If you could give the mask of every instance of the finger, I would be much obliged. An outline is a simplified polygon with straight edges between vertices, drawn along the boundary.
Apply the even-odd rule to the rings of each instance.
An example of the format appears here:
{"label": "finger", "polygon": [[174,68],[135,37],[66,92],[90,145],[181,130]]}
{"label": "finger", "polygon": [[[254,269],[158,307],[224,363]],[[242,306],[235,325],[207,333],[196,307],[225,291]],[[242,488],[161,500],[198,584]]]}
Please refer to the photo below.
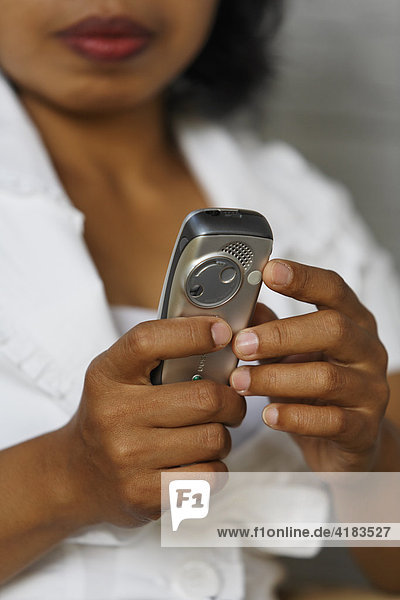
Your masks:
{"label": "finger", "polygon": [[277,396],[282,398],[295,399],[300,398],[325,402],[334,402],[342,406],[350,407],[358,406],[361,402],[365,403],[368,396],[369,380],[356,370],[336,365],[326,362],[278,364],[249,367],[240,367],[231,374],[230,382],[239,394],[248,395],[263,395],[271,397]]}
{"label": "finger", "polygon": [[323,360],[323,352],[313,352],[311,353],[306,353],[290,355],[282,358],[281,362],[286,363],[299,363],[314,362],[318,362]]}
{"label": "finger", "polygon": [[[173,472],[182,472],[193,473],[193,480],[198,478],[194,475],[197,473],[208,473],[211,475],[214,473],[220,474],[221,473],[227,473],[228,469],[226,465],[221,461],[209,461],[211,462],[194,463],[190,465],[186,465],[177,467],[169,468],[166,472],[170,473]],[[211,477],[207,479],[210,483],[212,479]]]}
{"label": "finger", "polygon": [[322,352],[328,354],[331,358],[344,363],[362,363],[366,361],[370,362],[372,356],[381,362],[386,359],[377,342],[375,337],[357,325],[342,313],[331,309],[299,316],[276,320],[250,329],[244,329],[236,335],[232,343],[233,350],[238,358],[244,360],[252,360],[314,352]]}
{"label": "finger", "polygon": [[[169,474],[175,474],[178,479],[180,474],[184,472],[185,479],[200,479],[208,481],[210,485],[210,490],[212,494],[218,493],[228,482],[229,478],[228,468],[224,462],[220,461],[212,461],[208,462],[204,462],[191,464],[178,467],[174,467],[162,472]],[[169,509],[170,507],[169,494],[167,495],[165,506]]]}
{"label": "finger", "polygon": [[[161,511],[170,510],[171,506],[168,482],[178,479],[191,480],[206,480],[210,485],[210,490],[212,494],[218,493],[228,482],[229,478],[228,468],[222,461],[214,460],[214,461],[189,464],[160,470],[153,471],[153,475],[156,479],[153,497],[160,498],[161,494]],[[165,475],[164,485],[161,488],[161,474]]]}
{"label": "finger", "polygon": [[230,326],[224,320],[214,317],[204,316],[182,317],[143,322],[132,328],[107,350],[95,359],[99,368],[110,378],[116,381],[128,383],[149,384],[151,371],[158,365],[161,360],[214,352],[224,347],[230,342],[232,334]]}
{"label": "finger", "polygon": [[324,360],[323,352],[317,351],[319,352],[315,352],[296,354],[290,355],[282,357],[278,357],[266,359],[259,359],[258,363],[261,364],[286,363],[290,364],[295,363],[316,362]]}
{"label": "finger", "polygon": [[254,313],[249,326],[256,326],[265,322],[270,322],[268,321],[274,320],[278,318],[276,314],[272,310],[262,303],[257,302]]}
{"label": "finger", "polygon": [[276,404],[274,403],[269,405],[264,409],[262,417],[266,425],[274,429],[302,436],[310,436],[330,439],[334,441],[343,441],[354,435],[354,430],[352,426],[355,422],[355,415],[346,409],[336,406],[316,406],[292,404]]}
{"label": "finger", "polygon": [[[143,447],[140,458],[141,468],[167,468],[224,459],[229,453],[231,448],[231,437],[228,430],[221,423],[209,423],[202,425],[197,425],[172,429],[152,429],[146,432],[146,443]],[[154,458],[154,449],[157,449],[157,456]],[[133,439],[132,447],[138,446]],[[129,436],[124,442],[129,444]],[[135,451],[135,460],[137,460],[137,451]],[[153,451],[149,452],[150,447]]]}
{"label": "finger", "polygon": [[[250,322],[248,326],[256,326],[260,324],[274,320],[278,318],[276,314],[270,309],[262,303],[257,303],[253,317]],[[260,361],[262,364],[267,363],[272,363],[280,359],[276,357],[269,359],[261,359]]]}
{"label": "finger", "polygon": [[[201,381],[167,384],[163,386],[140,387],[140,398],[134,398],[137,389],[130,386],[124,394],[124,399],[120,399],[119,407],[114,410],[111,406],[109,411],[117,410],[121,412],[121,402],[124,402],[126,407],[125,412],[129,424],[129,414],[134,423],[140,426],[172,428],[207,423],[221,423],[233,427],[240,425],[246,413],[246,403],[243,397],[237,394],[234,389],[226,385],[217,383],[210,380],[201,380]],[[131,411],[134,405],[135,410]]]}
{"label": "finger", "polygon": [[[321,401],[315,400],[313,401],[312,399],[308,398],[297,397],[296,400],[296,404],[304,404],[321,405],[325,407],[326,403]],[[268,398],[271,404],[272,403],[280,403],[293,404],[293,400],[289,398],[280,397],[276,396],[269,396]]]}
{"label": "finger", "polygon": [[315,304],[319,310],[329,308],[342,312],[359,325],[371,332],[376,334],[377,330],[376,322],[372,314],[359,300],[354,292],[338,274],[332,271],[306,265],[286,260],[273,260],[268,262],[263,273],[263,280],[268,287],[282,294],[304,302]]}

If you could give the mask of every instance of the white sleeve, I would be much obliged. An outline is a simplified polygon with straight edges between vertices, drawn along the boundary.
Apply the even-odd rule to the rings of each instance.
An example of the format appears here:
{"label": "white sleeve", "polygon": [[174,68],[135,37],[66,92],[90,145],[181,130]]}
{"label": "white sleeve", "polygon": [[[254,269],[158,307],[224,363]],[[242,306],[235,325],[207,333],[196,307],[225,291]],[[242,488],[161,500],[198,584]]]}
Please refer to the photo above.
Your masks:
{"label": "white sleeve", "polygon": [[379,336],[387,351],[389,358],[388,369],[389,373],[400,372],[400,281],[391,256],[381,248],[377,246],[370,258],[369,264],[365,269],[362,288],[359,293],[360,298],[374,315],[377,321]]}
{"label": "white sleeve", "polygon": [[[395,266],[394,260],[388,251],[378,244],[370,230],[356,211],[351,200],[341,186],[337,186],[339,192],[338,199],[337,213],[338,223],[336,244],[331,248],[330,259],[334,269],[337,264],[337,271],[344,276],[349,284],[357,294],[360,300],[372,313],[377,321],[379,337],[386,348],[389,358],[388,371],[392,373],[400,370],[400,279]],[[346,263],[352,266],[347,274]]]}

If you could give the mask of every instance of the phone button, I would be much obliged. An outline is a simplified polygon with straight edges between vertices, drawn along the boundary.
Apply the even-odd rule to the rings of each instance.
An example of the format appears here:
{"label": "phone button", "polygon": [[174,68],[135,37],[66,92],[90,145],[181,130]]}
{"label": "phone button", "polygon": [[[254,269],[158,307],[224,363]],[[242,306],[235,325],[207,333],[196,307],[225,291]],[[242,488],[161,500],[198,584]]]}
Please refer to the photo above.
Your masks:
{"label": "phone button", "polygon": [[188,238],[184,237],[180,240],[179,245],[179,252],[182,253],[182,252],[188,243],[189,242]]}
{"label": "phone button", "polygon": [[250,272],[247,278],[248,283],[251,285],[255,285],[259,284],[262,278],[262,273],[259,271],[257,270]]}

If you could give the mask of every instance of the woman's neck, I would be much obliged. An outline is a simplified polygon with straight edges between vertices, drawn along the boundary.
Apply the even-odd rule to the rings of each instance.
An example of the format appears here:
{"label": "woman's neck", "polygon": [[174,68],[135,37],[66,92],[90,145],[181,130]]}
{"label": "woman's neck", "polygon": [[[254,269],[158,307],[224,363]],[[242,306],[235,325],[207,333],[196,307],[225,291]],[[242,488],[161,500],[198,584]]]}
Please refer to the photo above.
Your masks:
{"label": "woman's neck", "polygon": [[115,191],[119,197],[132,196],[132,185],[142,188],[148,185],[156,185],[167,177],[171,166],[177,159],[177,151],[169,134],[164,108],[160,96],[129,111],[111,114],[81,115],[61,110],[46,103],[26,92],[22,92],[20,98],[38,128],[62,183],[72,197],[74,187],[83,184],[86,188],[92,180],[101,181]]}

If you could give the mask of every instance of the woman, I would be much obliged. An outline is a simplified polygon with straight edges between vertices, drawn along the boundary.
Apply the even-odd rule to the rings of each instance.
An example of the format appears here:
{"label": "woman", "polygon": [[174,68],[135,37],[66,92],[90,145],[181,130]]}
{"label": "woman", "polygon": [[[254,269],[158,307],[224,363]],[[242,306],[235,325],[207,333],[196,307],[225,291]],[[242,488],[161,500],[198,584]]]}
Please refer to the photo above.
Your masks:
{"label": "woman", "polygon": [[[281,469],[288,470],[305,461],[314,470],[397,470],[399,466],[400,378],[399,288],[390,262],[358,221],[342,190],[319,176],[285,145],[263,145],[254,138],[203,117],[225,115],[248,102],[265,66],[259,24],[264,15],[269,37],[280,18],[277,0],[191,0],[92,0],[68,2],[2,0],[0,25],[1,103],[0,177],[2,298],[1,303],[1,454],[0,568],[3,598],[269,598],[281,572],[274,561],[251,558],[235,549],[160,549],[154,525],[159,513],[159,474],[162,469],[223,472],[232,441],[240,462],[241,442],[250,443],[256,430],[270,428],[269,445],[278,449]],[[233,349],[242,362],[295,355],[298,362],[241,367],[232,374],[229,387],[203,382],[151,387],[148,374],[160,359],[216,351],[231,342],[232,331],[221,319],[200,317],[161,322],[154,316],[167,263],[179,225],[190,210],[213,205],[248,206],[264,211],[275,232],[278,261],[271,261],[264,271],[262,298],[279,316],[298,316],[279,320],[271,309],[260,303],[251,328],[232,339]],[[399,588],[393,554],[359,552],[359,559],[372,580],[391,589]],[[383,417],[388,402],[387,355],[371,311],[375,313],[389,356],[393,391],[387,419]],[[303,453],[301,459],[282,431],[291,433]],[[263,425],[259,409],[269,395],[274,401],[263,410]],[[333,268],[355,287],[366,307]],[[384,581],[379,572],[383,561],[387,567]],[[246,416],[245,396],[253,396]],[[309,314],[311,303],[320,310]]]}

